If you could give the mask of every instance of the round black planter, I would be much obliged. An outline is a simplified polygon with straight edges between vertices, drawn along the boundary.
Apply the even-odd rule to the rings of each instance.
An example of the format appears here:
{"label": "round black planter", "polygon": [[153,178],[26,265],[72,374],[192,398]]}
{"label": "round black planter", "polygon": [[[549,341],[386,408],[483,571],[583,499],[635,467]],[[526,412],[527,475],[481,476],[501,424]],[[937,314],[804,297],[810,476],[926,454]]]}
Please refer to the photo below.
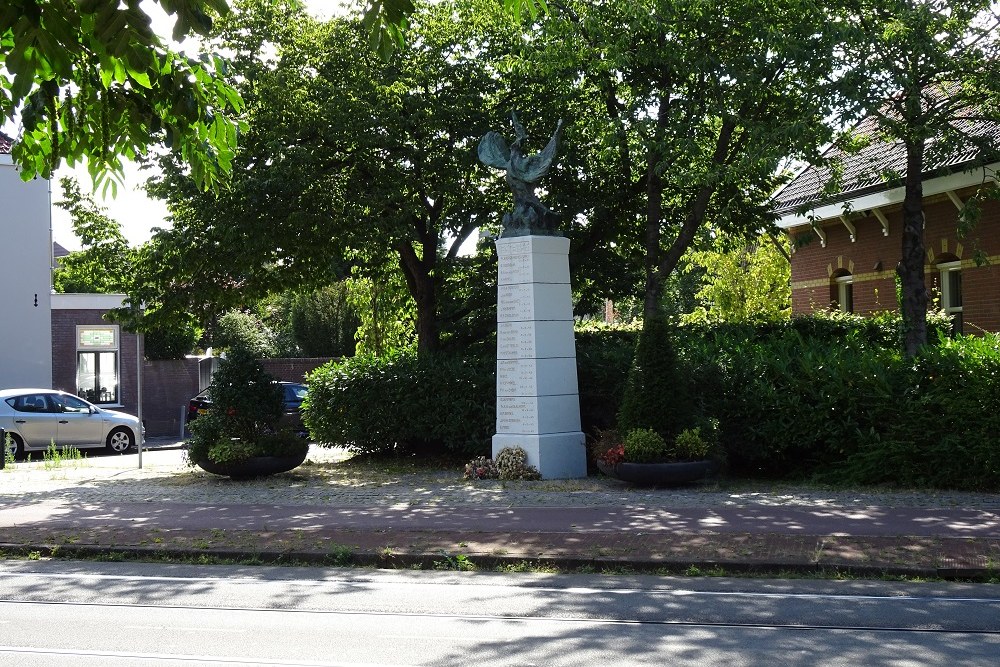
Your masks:
{"label": "round black planter", "polygon": [[210,473],[223,476],[228,476],[234,479],[248,479],[267,476],[289,471],[301,465],[305,459],[308,452],[307,444],[300,453],[288,456],[262,456],[254,457],[241,461],[218,463],[207,460],[194,462],[200,467]]}
{"label": "round black planter", "polygon": [[685,484],[701,480],[713,473],[715,469],[715,462],[708,460],[702,461],[662,463],[634,463],[624,462],[609,466],[600,461],[596,462],[598,469],[605,474],[614,478],[637,485],[650,486],[665,486]]}

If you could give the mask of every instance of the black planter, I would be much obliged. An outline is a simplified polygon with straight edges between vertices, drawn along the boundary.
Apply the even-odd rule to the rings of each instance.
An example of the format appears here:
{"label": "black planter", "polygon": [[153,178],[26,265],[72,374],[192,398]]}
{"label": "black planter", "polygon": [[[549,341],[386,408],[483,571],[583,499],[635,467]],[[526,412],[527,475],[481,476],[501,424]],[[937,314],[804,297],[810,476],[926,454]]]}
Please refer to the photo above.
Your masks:
{"label": "black planter", "polygon": [[198,460],[194,462],[204,470],[210,473],[223,476],[228,476],[234,479],[248,479],[267,476],[289,471],[301,465],[305,459],[308,452],[308,445],[305,445],[300,453],[286,456],[259,456],[240,461],[218,463],[208,460]]}
{"label": "black planter", "polygon": [[715,472],[716,467],[715,462],[708,460],[702,461],[662,463],[634,463],[624,462],[611,466],[597,460],[597,467],[603,473],[611,477],[633,484],[645,486],[669,486],[686,484],[701,480]]}

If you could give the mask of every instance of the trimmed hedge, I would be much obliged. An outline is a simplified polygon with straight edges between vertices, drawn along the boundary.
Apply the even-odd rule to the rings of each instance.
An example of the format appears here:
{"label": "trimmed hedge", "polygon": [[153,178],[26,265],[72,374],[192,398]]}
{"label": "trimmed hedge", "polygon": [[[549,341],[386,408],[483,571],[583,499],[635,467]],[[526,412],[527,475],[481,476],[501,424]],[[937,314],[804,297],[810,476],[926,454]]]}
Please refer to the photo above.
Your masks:
{"label": "trimmed hedge", "polygon": [[358,453],[373,453],[393,451],[413,451],[434,452],[444,450],[469,456],[489,453],[491,438],[495,430],[495,361],[480,358],[437,355],[420,358],[411,352],[381,357],[363,355],[329,363],[313,371],[307,378],[310,390],[303,407],[303,418],[313,438],[327,445],[344,447]]}
{"label": "trimmed hedge", "polygon": [[[873,319],[837,316],[797,318],[783,324],[684,326],[669,334],[676,360],[675,382],[684,383],[693,427],[717,418],[720,444],[731,474],[790,478],[809,478],[841,484],[872,484],[1000,491],[1000,337],[938,339],[915,359],[905,359],[898,350],[899,317],[885,316]],[[328,364],[309,376],[310,394],[303,418],[316,440],[360,452],[447,450],[468,457],[488,455],[495,426],[495,363],[491,355],[417,357],[411,353],[387,358],[358,357]],[[593,329],[577,333],[577,352],[583,425],[588,435],[614,426],[637,341],[637,331]],[[641,400],[665,411],[677,404],[675,388],[647,392]],[[942,332],[948,323],[933,317],[932,326]]]}
{"label": "trimmed hedge", "polygon": [[680,353],[699,378],[706,412],[720,419],[721,437],[732,472],[739,474],[763,474],[775,477],[808,477],[840,484],[890,484],[898,486],[988,490],[1000,490],[1000,340],[995,334],[982,338],[939,339],[914,359],[906,359],[896,349],[894,337],[888,347],[876,326],[849,327],[832,341],[826,334],[832,329],[821,323],[802,322],[784,327],[736,330],[727,326],[683,331],[679,338]]}

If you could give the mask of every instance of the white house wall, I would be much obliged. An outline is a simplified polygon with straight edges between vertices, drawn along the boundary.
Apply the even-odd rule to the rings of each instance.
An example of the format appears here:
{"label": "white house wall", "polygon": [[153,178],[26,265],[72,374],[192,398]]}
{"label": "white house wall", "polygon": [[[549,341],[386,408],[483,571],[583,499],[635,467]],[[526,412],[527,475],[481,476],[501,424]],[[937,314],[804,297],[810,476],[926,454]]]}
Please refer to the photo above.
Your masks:
{"label": "white house wall", "polygon": [[40,178],[23,183],[9,155],[0,153],[0,388],[27,387],[50,387],[52,380],[51,300],[51,222],[49,182]]}

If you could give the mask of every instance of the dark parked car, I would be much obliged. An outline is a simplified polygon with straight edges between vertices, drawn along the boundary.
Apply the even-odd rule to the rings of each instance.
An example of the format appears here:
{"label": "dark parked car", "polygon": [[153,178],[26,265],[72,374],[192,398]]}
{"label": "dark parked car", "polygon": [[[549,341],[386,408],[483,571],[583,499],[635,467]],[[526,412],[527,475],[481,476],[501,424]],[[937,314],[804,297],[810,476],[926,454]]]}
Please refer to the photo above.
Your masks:
{"label": "dark parked car", "polygon": [[[286,427],[299,434],[306,435],[307,431],[301,419],[301,404],[308,392],[307,386],[302,384],[282,381],[276,384],[282,387],[283,395],[284,412],[279,421],[279,427]],[[205,414],[212,404],[210,389],[206,389],[194,397],[189,402],[186,420],[188,424],[200,414]]]}

